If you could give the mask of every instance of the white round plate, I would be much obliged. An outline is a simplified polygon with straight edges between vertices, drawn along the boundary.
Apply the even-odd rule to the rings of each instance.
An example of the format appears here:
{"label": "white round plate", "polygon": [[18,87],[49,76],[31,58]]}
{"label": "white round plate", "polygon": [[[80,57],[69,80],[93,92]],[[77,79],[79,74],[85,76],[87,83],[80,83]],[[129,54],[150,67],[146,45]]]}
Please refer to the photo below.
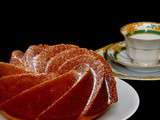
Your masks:
{"label": "white round plate", "polygon": [[[110,105],[110,109],[99,118],[97,119],[100,120],[125,120],[129,118],[129,117],[135,113],[139,105],[139,97],[137,93],[133,87],[132,87],[127,83],[117,78],[116,77],[117,84],[118,98],[118,102],[114,104],[111,107]],[[0,116],[0,120],[8,120],[5,118],[1,115]]]}
{"label": "white round plate", "polygon": [[136,111],[138,109],[139,103],[140,102],[139,97],[137,93],[134,88],[127,83],[119,79],[117,79],[118,96],[119,98],[117,103],[113,104],[107,112],[98,119],[99,120],[125,120],[132,116]]}

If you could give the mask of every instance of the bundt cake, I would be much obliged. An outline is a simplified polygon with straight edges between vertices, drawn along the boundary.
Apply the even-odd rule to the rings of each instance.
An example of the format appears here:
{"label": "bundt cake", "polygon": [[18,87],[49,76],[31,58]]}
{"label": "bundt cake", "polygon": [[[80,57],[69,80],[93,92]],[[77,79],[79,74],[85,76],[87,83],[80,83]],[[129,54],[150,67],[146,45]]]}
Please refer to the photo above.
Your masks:
{"label": "bundt cake", "polygon": [[13,51],[11,56],[10,63],[0,62],[0,109],[1,113],[7,118],[13,120],[55,120],[90,120],[95,119],[104,113],[111,104],[118,101],[117,94],[116,86],[116,82],[112,74],[111,68],[105,59],[95,52],[91,50],[85,48],[81,48],[75,45],[66,44],[50,45],[43,45],[33,45],[28,48],[24,53],[18,50]]}

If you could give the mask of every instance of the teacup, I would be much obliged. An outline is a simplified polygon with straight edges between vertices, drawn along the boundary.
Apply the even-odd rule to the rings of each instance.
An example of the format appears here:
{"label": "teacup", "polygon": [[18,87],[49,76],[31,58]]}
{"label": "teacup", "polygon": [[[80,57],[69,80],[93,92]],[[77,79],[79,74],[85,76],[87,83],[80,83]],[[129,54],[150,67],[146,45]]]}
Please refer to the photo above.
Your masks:
{"label": "teacup", "polygon": [[128,55],[132,60],[133,62],[142,66],[151,66],[156,65],[160,63],[160,23],[150,22],[134,22],[136,23],[131,23],[126,25],[121,28],[121,32],[124,36],[125,37],[126,45],[127,50],[126,50]]}

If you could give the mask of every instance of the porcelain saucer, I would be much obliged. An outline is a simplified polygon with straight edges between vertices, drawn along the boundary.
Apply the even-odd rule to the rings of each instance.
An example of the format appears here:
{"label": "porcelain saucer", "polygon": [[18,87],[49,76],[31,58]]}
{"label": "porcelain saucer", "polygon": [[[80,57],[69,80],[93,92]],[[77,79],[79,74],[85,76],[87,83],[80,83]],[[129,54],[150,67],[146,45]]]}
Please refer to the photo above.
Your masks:
{"label": "porcelain saucer", "polygon": [[160,71],[154,72],[144,72],[134,71],[129,69],[125,67],[115,63],[110,60],[108,60],[112,68],[112,70],[115,76],[116,76],[122,79],[133,80],[148,80],[146,81],[160,80]]}
{"label": "porcelain saucer", "polygon": [[[127,56],[126,56],[127,58],[122,57],[125,61],[125,62],[120,59],[122,61],[119,61],[119,57],[123,52],[123,55],[126,55],[125,50],[125,42],[120,42],[116,43],[113,43],[105,46],[95,51],[99,54],[105,58],[110,64],[112,68],[112,70],[115,75],[116,76],[122,79],[133,80],[160,80],[160,65],[148,67],[143,66],[139,66],[132,64],[131,63],[130,59],[126,59],[129,57]],[[118,52],[119,51],[121,52]]]}
{"label": "porcelain saucer", "polygon": [[108,48],[107,53],[106,51],[106,56],[114,62],[124,66],[125,68],[126,66],[129,70],[139,72],[156,72],[160,71],[160,61],[158,64],[154,65],[136,64],[138,63],[133,62],[133,61],[127,54],[126,49],[126,45],[124,41],[122,42],[121,42],[114,44]]}

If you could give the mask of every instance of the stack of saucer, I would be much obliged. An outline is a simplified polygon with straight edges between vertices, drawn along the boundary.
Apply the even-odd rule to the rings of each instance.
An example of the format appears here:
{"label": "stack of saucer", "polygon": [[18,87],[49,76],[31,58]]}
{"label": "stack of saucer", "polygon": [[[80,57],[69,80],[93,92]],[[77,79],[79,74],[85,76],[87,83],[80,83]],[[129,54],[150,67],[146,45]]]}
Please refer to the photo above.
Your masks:
{"label": "stack of saucer", "polygon": [[122,79],[137,80],[160,80],[160,60],[158,64],[154,65],[142,65],[134,63],[130,57],[128,55],[126,51],[126,45],[125,41],[124,41],[108,45],[102,48],[97,50],[98,53],[104,57],[105,57],[105,59],[109,61],[113,71],[115,75]]}

